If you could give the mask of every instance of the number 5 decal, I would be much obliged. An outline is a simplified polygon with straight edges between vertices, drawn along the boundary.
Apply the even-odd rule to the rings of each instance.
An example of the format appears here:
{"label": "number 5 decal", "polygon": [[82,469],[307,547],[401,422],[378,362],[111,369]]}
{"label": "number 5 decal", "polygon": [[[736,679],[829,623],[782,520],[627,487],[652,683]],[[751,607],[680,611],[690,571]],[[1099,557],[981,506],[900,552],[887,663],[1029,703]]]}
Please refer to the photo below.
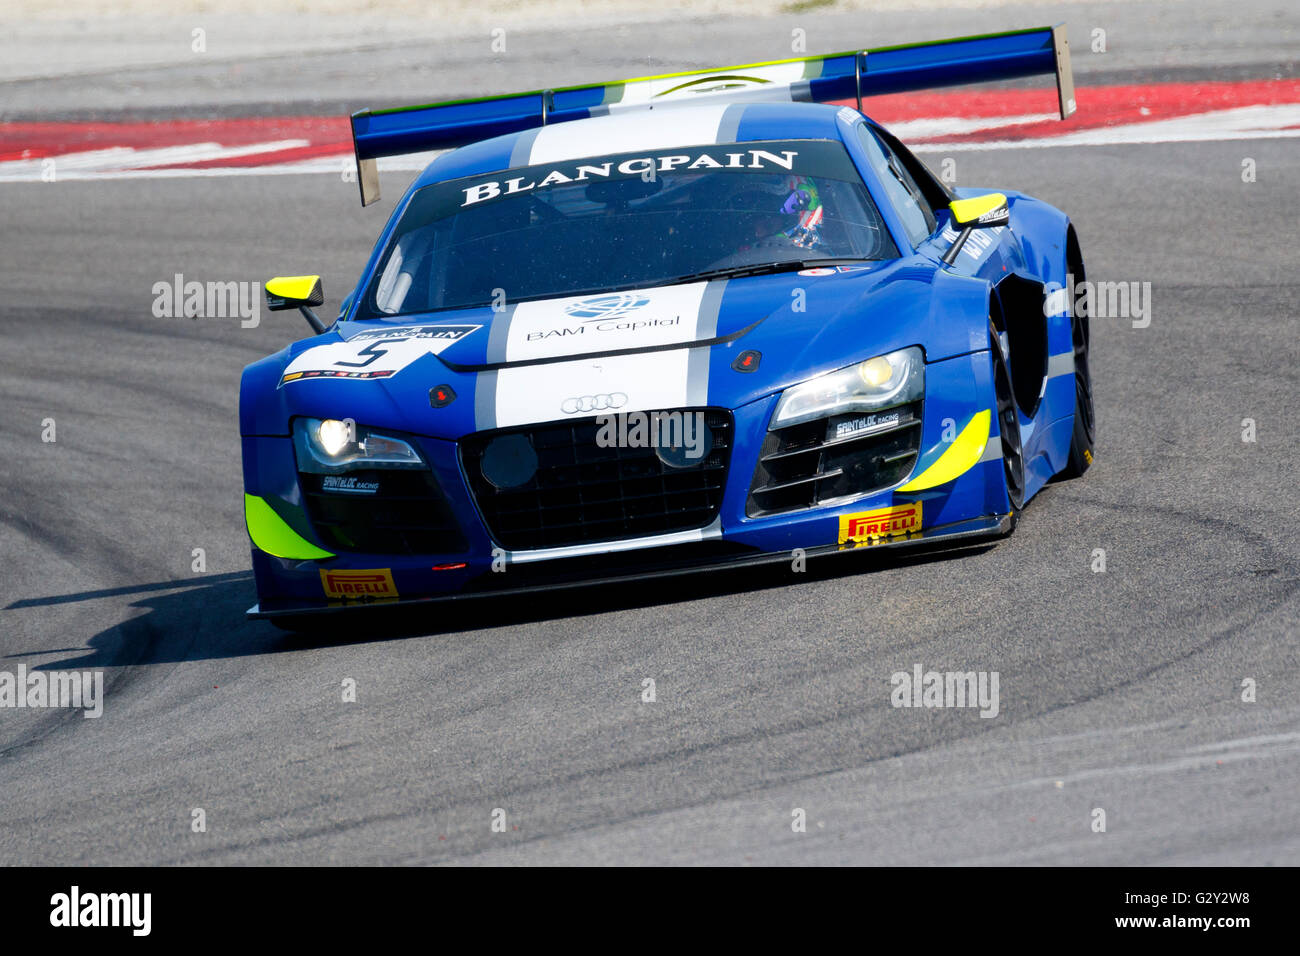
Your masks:
{"label": "number 5 decal", "polygon": [[370,380],[389,378],[426,355],[435,354],[481,327],[461,325],[434,326],[365,332],[353,340],[334,342],[308,348],[292,361],[281,376],[280,383],[317,379]]}
{"label": "number 5 decal", "polygon": [[388,349],[379,348],[379,346],[404,341],[403,337],[394,339],[384,339],[374,342],[357,352],[358,356],[370,356],[365,361],[355,362],[336,360],[333,364],[337,366],[342,366],[358,368],[366,367],[388,353]]}

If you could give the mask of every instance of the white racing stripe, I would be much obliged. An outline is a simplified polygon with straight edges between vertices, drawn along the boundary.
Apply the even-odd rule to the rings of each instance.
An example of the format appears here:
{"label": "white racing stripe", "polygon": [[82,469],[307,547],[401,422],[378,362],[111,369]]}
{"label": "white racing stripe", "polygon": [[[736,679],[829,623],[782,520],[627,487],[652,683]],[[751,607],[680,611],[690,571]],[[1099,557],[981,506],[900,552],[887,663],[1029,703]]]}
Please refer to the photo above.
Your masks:
{"label": "white racing stripe", "polygon": [[1047,374],[1046,379],[1067,375],[1073,375],[1075,370],[1073,350],[1067,352],[1049,355]]}
{"label": "white racing stripe", "polygon": [[692,76],[670,75],[623,83],[619,99],[610,105],[611,110],[642,105],[653,101],[657,104],[697,104],[715,97],[726,97],[729,103],[745,101],[747,94],[753,94],[753,101],[774,102],[793,98],[793,88],[804,80],[806,64],[802,61],[755,65],[738,74],[730,71]]}
{"label": "white racing stripe", "polygon": [[494,427],[504,427],[609,412],[645,411],[703,404],[707,399],[707,367],[687,348],[600,357],[598,353],[685,343],[714,337],[723,283],[696,283],[627,292],[519,303],[510,315],[495,320],[506,324],[503,354],[489,354],[489,360],[516,363],[570,355],[595,357],[499,369],[479,386],[494,382]]}
{"label": "white racing stripe", "polygon": [[991,436],[988,441],[984,451],[978,463],[982,463],[990,461],[999,460],[1002,458],[1002,445],[1000,436]]}
{"label": "white racing stripe", "polygon": [[624,292],[523,302],[517,305],[511,318],[506,341],[505,362],[516,362],[567,355],[648,347],[694,340],[702,302],[708,283],[696,283]]}
{"label": "white racing stripe", "polygon": [[594,156],[685,146],[710,145],[717,143],[720,129],[729,104],[667,109],[661,114],[639,110],[620,115],[599,117],[580,123],[557,124],[543,127],[537,131],[527,161],[528,165],[546,164]]}
{"label": "white racing stripe", "polygon": [[496,383],[496,426],[502,427],[571,418],[578,419],[602,413],[621,413],[681,407],[695,404],[689,399],[688,348],[667,351],[531,366],[498,371]]}

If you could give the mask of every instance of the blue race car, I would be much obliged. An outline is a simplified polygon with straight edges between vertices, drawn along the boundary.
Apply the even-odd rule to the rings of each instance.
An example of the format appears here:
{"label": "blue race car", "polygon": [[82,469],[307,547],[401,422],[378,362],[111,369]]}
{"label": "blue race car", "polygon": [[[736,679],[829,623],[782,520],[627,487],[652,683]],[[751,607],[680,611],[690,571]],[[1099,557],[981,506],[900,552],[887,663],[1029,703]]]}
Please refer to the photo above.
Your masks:
{"label": "blue race car", "polygon": [[249,615],[300,628],[327,612],[793,560],[872,546],[971,540],[1009,534],[1023,505],[1051,478],[1081,474],[1092,463],[1093,419],[1086,316],[1073,314],[1065,287],[1085,274],[1076,232],[1062,211],[1014,191],[950,190],[887,131],[860,112],[864,94],[1054,72],[1063,118],[1075,108],[1065,35],[1060,27],[355,115],[352,125],[363,204],[377,199],[379,157],[444,148],[401,198],[355,288],[328,329],[309,308],[323,301],[319,276],[280,277],[265,283],[269,308],[300,308],[317,333],[245,369],[240,400],[246,515],[259,602]]}

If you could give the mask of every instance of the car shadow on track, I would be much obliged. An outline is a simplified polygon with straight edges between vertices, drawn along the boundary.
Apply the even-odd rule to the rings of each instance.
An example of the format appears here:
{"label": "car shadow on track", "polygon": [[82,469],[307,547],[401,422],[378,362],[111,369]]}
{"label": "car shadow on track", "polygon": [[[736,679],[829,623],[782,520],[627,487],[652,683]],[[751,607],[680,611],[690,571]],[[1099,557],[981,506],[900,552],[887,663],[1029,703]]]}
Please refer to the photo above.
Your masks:
{"label": "car shadow on track", "polygon": [[812,560],[801,573],[784,564],[673,577],[671,587],[635,580],[516,595],[496,595],[404,608],[363,607],[326,618],[320,631],[285,632],[264,621],[249,621],[244,613],[255,601],[251,572],[238,572],[185,581],[170,581],[12,602],[6,610],[125,597],[133,598],[123,621],[94,635],[85,648],[51,648],[38,654],[74,652],[73,656],[36,665],[30,669],[60,670],[126,666],[274,654],[400,638],[430,637],[489,630],[548,620],[665,606],[701,599],[738,596],[768,589],[848,578],[890,568],[910,567],[980,554],[992,549],[994,542],[987,541],[955,547],[908,550],[904,552],[866,549],[831,560]]}

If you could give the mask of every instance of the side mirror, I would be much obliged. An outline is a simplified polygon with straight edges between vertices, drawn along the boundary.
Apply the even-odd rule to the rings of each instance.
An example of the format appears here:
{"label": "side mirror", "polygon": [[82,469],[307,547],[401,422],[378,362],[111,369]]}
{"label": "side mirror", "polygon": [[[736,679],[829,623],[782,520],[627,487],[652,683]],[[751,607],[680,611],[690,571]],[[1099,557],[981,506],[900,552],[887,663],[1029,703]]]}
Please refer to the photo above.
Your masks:
{"label": "side mirror", "polygon": [[990,228],[1009,225],[1010,220],[1008,200],[1003,193],[991,193],[985,195],[952,201],[949,206],[953,219],[953,223],[961,229],[955,241],[942,258],[944,265],[952,265],[965,242],[974,229]]}
{"label": "side mirror", "polygon": [[265,283],[264,291],[268,309],[272,311],[278,311],[296,308],[302,313],[317,334],[325,332],[325,326],[309,307],[323,305],[324,297],[320,276],[273,277]]}
{"label": "side mirror", "polygon": [[999,192],[971,198],[955,200],[949,205],[955,224],[962,227],[985,228],[1007,225],[1010,221],[1008,201],[1005,195]]}

